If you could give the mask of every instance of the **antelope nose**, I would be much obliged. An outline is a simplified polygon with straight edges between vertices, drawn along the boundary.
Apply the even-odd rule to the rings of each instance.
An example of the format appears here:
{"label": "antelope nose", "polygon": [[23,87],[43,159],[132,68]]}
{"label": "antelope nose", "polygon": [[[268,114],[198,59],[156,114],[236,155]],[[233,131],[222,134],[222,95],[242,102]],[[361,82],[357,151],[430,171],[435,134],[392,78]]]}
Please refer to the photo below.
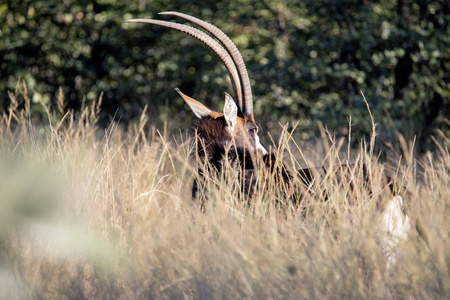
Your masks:
{"label": "antelope nose", "polygon": [[269,154],[268,153],[266,149],[261,143],[259,139],[259,137],[260,136],[256,135],[255,140],[256,147],[256,151],[262,154],[263,155]]}

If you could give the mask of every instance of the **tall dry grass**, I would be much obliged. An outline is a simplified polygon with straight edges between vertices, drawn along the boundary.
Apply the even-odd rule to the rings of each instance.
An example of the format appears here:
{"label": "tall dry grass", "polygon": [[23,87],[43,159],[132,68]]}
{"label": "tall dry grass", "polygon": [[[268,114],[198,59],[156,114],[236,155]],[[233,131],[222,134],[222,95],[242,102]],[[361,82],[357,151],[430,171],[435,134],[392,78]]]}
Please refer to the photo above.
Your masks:
{"label": "tall dry grass", "polygon": [[[59,109],[52,111],[43,105],[48,112],[48,123],[39,123],[32,118],[30,100],[25,85],[11,94],[11,108],[3,113],[0,124],[0,299],[223,299],[381,298],[386,299],[411,298],[419,299],[446,298],[450,293],[450,172],[449,139],[439,145],[440,151],[415,159],[403,140],[404,156],[390,167],[397,177],[400,187],[406,186],[408,190],[404,197],[409,216],[415,228],[397,249],[397,262],[388,269],[381,247],[377,219],[378,213],[376,201],[385,196],[380,192],[376,198],[368,194],[362,181],[352,190],[331,177],[319,178],[310,196],[298,207],[288,204],[272,179],[262,181],[250,206],[241,200],[238,195],[239,184],[230,184],[234,177],[232,169],[226,172],[225,179],[215,178],[205,191],[209,199],[203,213],[191,198],[191,186],[196,170],[192,147],[188,137],[183,134],[172,137],[153,129],[148,130],[144,110],[141,120],[126,131],[113,122],[105,131],[95,127],[101,101],[84,108],[80,114],[64,111],[64,96],[60,94]],[[351,150],[343,142],[327,138],[323,142],[326,152],[321,158],[327,164],[336,164],[347,159],[369,163],[375,171],[380,166],[370,148]],[[286,164],[294,169],[318,158],[306,158],[291,138],[289,132],[284,132],[280,141],[275,143]],[[328,201],[322,201],[325,188],[329,197]],[[361,177],[355,168],[355,180]]]}

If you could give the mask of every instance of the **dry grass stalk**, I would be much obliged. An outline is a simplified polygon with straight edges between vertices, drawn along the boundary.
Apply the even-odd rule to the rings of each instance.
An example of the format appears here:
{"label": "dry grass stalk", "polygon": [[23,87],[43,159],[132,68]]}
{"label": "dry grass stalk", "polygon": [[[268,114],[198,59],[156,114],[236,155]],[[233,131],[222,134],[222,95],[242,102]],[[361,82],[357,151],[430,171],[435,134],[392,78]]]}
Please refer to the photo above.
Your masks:
{"label": "dry grass stalk", "polygon": [[[144,131],[145,117],[126,132],[113,124],[103,133],[95,127],[101,100],[76,115],[72,112],[54,112],[47,106],[48,123],[39,123],[31,118],[28,91],[19,87],[11,96],[11,107],[0,119],[0,188],[2,195],[0,202],[0,298],[19,299],[42,298],[80,298],[157,299],[180,298],[192,299],[251,298],[257,299],[348,298],[381,298],[386,299],[409,298],[445,298],[450,292],[450,242],[450,184],[448,144],[442,144],[439,152],[415,159],[409,152],[406,164],[400,163],[392,168],[408,187],[409,197],[404,197],[411,222],[417,227],[399,247],[397,263],[390,268],[385,267],[387,260],[379,246],[376,206],[384,191],[379,189],[374,198],[366,192],[359,166],[352,169],[353,189],[332,177],[317,178],[310,196],[299,207],[287,204],[281,208],[274,203],[285,201],[274,180],[262,181],[250,206],[236,198],[239,182],[228,184],[235,177],[232,170],[223,173],[225,178],[214,178],[204,191],[209,197],[204,214],[191,199],[191,185],[195,172],[191,143],[182,136],[170,139],[154,130],[149,133]],[[368,155],[364,148],[358,152],[341,155],[343,142],[326,136],[329,145],[325,161],[332,166],[342,162],[341,157],[353,157],[358,166],[361,162],[370,163],[373,171],[372,181],[377,185],[379,164],[367,159]],[[277,150],[293,168],[304,165],[306,160],[297,144],[291,147],[290,132],[285,132]],[[329,201],[322,201],[325,188],[329,196]]]}

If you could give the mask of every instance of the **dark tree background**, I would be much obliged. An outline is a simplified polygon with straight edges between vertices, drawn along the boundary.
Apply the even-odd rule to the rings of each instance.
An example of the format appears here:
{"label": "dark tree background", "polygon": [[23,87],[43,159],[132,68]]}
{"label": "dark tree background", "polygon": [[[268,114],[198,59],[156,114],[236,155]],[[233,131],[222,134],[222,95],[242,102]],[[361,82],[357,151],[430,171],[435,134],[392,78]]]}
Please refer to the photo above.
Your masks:
{"label": "dark tree background", "polygon": [[221,110],[225,92],[232,90],[226,71],[214,53],[193,38],[177,32],[155,26],[140,24],[123,24],[124,20],[135,18],[154,18],[176,20],[167,16],[157,16],[158,12],[172,10],[184,12],[213,23],[227,33],[238,46],[247,64],[252,82],[257,120],[266,130],[280,132],[279,123],[300,123],[294,137],[308,141],[317,137],[319,121],[339,136],[348,134],[348,119],[352,121],[352,135],[359,139],[370,133],[370,118],[359,91],[364,92],[378,126],[379,139],[389,141],[398,131],[410,139],[417,135],[421,151],[433,146],[429,138],[439,130],[449,137],[450,67],[450,1],[424,0],[384,0],[380,1],[332,0],[277,1],[273,0],[193,1],[109,0],[86,1],[56,0],[10,1],[0,3],[0,109],[5,110],[9,106],[8,90],[14,90],[19,78],[25,81],[33,96],[33,112],[35,116],[44,116],[40,101],[54,105],[61,86],[69,109],[79,109],[83,101],[93,101],[104,91],[101,125],[106,125],[113,118],[126,125],[140,114],[144,106],[148,104],[150,123],[158,125],[167,120],[171,128],[186,127],[193,116],[175,91],[176,87],[217,110]]}

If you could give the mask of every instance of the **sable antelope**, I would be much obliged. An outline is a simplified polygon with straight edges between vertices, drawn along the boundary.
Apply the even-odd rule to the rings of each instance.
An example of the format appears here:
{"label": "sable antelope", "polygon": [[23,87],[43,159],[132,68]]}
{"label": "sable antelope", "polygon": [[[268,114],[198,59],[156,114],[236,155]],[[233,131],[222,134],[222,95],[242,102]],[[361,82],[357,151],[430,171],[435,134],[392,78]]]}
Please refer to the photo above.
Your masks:
{"label": "sable antelope", "polygon": [[[183,24],[151,19],[133,19],[125,22],[146,23],[171,28],[190,35],[204,43],[218,55],[224,64],[230,76],[233,89],[234,100],[229,94],[225,94],[225,101],[223,113],[212,111],[198,101],[184,94],[178,88],[177,91],[198,118],[193,124],[191,132],[196,135],[197,147],[197,153],[201,160],[213,168],[215,173],[220,173],[225,160],[240,170],[241,177],[245,180],[244,189],[247,194],[251,189],[253,181],[254,157],[259,156],[263,158],[269,169],[274,168],[275,156],[260,141],[258,135],[258,128],[254,120],[252,92],[248,73],[241,55],[234,43],[218,28],[211,24],[192,16],[177,12],[163,12],[162,15],[171,15],[185,19],[203,28],[208,34],[198,29]],[[409,228],[409,219],[401,210],[403,203],[401,197],[397,195],[387,203],[382,220],[385,231],[399,237],[404,237],[405,233]],[[323,168],[298,170],[294,176],[282,165],[280,175],[285,182],[292,183],[293,178],[298,176],[301,182],[307,186],[317,172],[325,174],[338,171],[340,175],[345,177],[345,173],[349,170],[348,166],[339,166],[335,169],[330,170]],[[383,175],[384,183],[392,188],[392,182],[388,176]],[[194,181],[193,193],[194,197],[199,183]],[[365,180],[369,181],[371,176],[365,175]],[[200,169],[200,173],[205,171]]]}
{"label": "sable antelope", "polygon": [[[184,94],[180,90],[176,89],[198,118],[191,128],[191,132],[197,135],[197,143],[198,155],[202,160],[206,160],[209,164],[204,164],[212,167],[217,172],[221,172],[225,157],[230,164],[247,171],[254,169],[253,158],[258,154],[269,157],[268,149],[260,141],[258,135],[258,128],[254,120],[252,92],[248,73],[241,55],[234,43],[218,28],[204,21],[188,15],[176,12],[165,12],[159,14],[179,16],[198,25],[214,36],[219,42],[204,32],[186,25],[151,19],[132,19],[125,22],[147,23],[171,28],[186,33],[203,42],[218,55],[226,67],[231,79],[235,100],[226,92],[223,113],[219,113],[211,110],[196,100]],[[249,191],[252,174],[244,177],[244,190]],[[198,184],[195,180],[193,190],[195,198]]]}

